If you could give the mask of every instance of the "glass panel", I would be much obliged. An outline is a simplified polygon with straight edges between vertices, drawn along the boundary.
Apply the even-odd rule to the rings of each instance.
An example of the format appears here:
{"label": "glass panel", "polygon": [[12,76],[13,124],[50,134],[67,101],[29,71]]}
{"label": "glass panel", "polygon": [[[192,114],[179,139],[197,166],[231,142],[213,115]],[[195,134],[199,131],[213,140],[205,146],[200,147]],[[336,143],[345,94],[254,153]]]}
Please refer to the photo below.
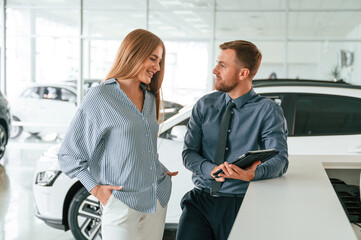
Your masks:
{"label": "glass panel", "polygon": [[27,36],[31,35],[54,36],[64,37],[65,36],[79,36],[79,22],[78,11],[52,10],[45,10],[33,9],[23,10],[7,9],[7,35],[23,35]]}
{"label": "glass panel", "polygon": [[179,103],[185,105],[195,102],[197,98],[198,98],[207,92],[207,86],[209,77],[208,73],[210,44],[207,42],[175,42],[166,41],[165,43],[167,52],[165,64],[165,75],[162,87],[163,89],[163,95],[165,100]]}
{"label": "glass panel", "polygon": [[68,11],[60,10],[29,10],[31,11],[35,11],[36,17],[36,25],[35,27],[37,35],[46,36],[57,36],[62,37],[75,36],[79,36],[80,22],[79,11],[73,10],[66,10]]}
{"label": "glass panel", "polygon": [[6,33],[8,36],[11,35],[25,35],[30,36],[31,32],[35,33],[35,29],[31,29],[31,25],[34,26],[35,24],[35,18],[31,16],[30,10],[21,10],[7,9],[6,12],[7,21],[6,24]]}
{"label": "glass panel", "polygon": [[68,7],[74,8],[79,7],[80,9],[80,0],[58,0],[54,1],[50,0],[7,0],[7,6],[10,7],[37,7],[41,6],[41,7],[45,6],[50,7],[65,7],[70,8]]}
{"label": "glass panel", "polygon": [[74,93],[67,90],[63,88],[60,88],[61,92],[60,95],[61,97],[59,98],[63,101],[71,102],[74,101],[74,103],[76,99],[76,95]]}
{"label": "glass panel", "polygon": [[290,42],[288,45],[288,66],[289,76],[293,78],[314,79],[325,80],[342,79],[347,82],[352,83],[356,83],[359,81],[361,74],[361,70],[355,67],[359,65],[361,60],[356,58],[348,59],[349,66],[341,66],[341,52],[347,50],[347,52],[351,53],[355,56],[361,53],[361,43],[353,42],[331,42],[325,41],[323,42]]}
{"label": "glass panel", "polygon": [[200,39],[211,39],[212,19],[212,13],[208,11],[204,11],[198,12],[191,10],[178,10],[176,11],[169,11],[165,12],[157,11],[151,11],[149,14],[149,29],[160,37],[166,39]]}
{"label": "glass panel", "polygon": [[[267,79],[272,77],[281,78],[285,78],[284,68],[284,64],[285,46],[284,42],[274,41],[266,42],[268,41],[252,41],[258,48],[262,54],[262,61],[259,69],[254,79]],[[227,41],[217,41],[216,40],[215,49],[215,59],[216,61],[220,52],[219,45]],[[234,39],[229,39],[228,41],[236,40]],[[211,66],[214,67],[215,63]],[[238,40],[243,40],[242,38]]]}
{"label": "glass panel", "polygon": [[280,39],[284,38],[285,34],[285,17],[284,13],[250,12],[244,12],[240,13],[230,12],[217,12],[216,17],[216,39],[248,39],[252,38],[267,39]]}
{"label": "glass panel", "polygon": [[[6,40],[7,42],[6,56],[7,66],[6,76],[7,80],[7,94],[9,98],[14,97],[19,95],[23,89],[21,87],[31,82],[31,78],[32,74],[31,67],[32,66],[31,61],[31,38],[13,37],[8,36]],[[21,71],[19,70],[21,65]]]}
{"label": "glass panel", "polygon": [[40,89],[42,88],[38,87],[33,87],[35,88],[30,88],[25,90],[21,95],[21,97],[25,98],[36,99],[40,99]]}
{"label": "glass panel", "polygon": [[259,79],[280,78],[285,78],[284,66],[285,48],[285,43],[277,41],[274,42],[256,41],[252,43],[254,43],[262,53],[262,61],[259,69],[254,79]]}
{"label": "glass panel", "polygon": [[98,9],[102,8],[117,9],[132,9],[136,10],[145,9],[146,5],[146,1],[142,0],[108,0],[104,1],[94,0],[84,0],[83,5],[84,9]]}
{"label": "glass panel", "polygon": [[149,0],[149,6],[150,10],[154,10],[177,9],[188,9],[207,10],[212,10],[213,0]]}
{"label": "glass panel", "polygon": [[289,15],[289,25],[288,30],[290,38],[306,38],[321,39],[330,38],[359,39],[361,35],[361,12],[291,12]]}
{"label": "glass panel", "polygon": [[361,100],[354,98],[326,95],[311,95],[299,95],[297,101],[296,110],[295,131],[295,135],[311,135],[344,134],[361,133]]}
{"label": "glass panel", "polygon": [[280,10],[285,9],[285,0],[260,0],[256,1],[252,0],[237,0],[239,1],[231,0],[216,0],[216,9],[219,10],[258,10]]}
{"label": "glass panel", "polygon": [[340,0],[324,1],[304,0],[288,0],[290,9],[304,9],[302,10],[308,9],[306,10],[315,9],[332,9],[336,10],[345,9],[361,9],[361,2],[358,0]]}
{"label": "glass panel", "polygon": [[117,38],[122,39],[127,34],[131,31],[138,28],[145,28],[145,16],[144,11],[113,11],[109,10],[105,11],[85,10],[84,13],[84,37],[98,37]]}
{"label": "glass panel", "polygon": [[89,79],[100,79],[98,80],[104,79],[110,70],[112,65],[118,49],[122,41],[102,40],[92,40],[90,41],[84,41],[84,69],[83,74],[84,72],[84,78]]}
{"label": "glass panel", "polygon": [[40,38],[40,37],[36,39],[36,82],[42,83],[46,83],[62,81],[69,79],[74,79],[78,78],[79,72],[79,54],[80,52],[78,39],[66,38]]}
{"label": "glass panel", "polygon": [[59,100],[59,97],[61,96],[61,92],[60,94],[59,91],[60,89],[53,87],[44,87],[43,98],[43,99],[54,100]]}

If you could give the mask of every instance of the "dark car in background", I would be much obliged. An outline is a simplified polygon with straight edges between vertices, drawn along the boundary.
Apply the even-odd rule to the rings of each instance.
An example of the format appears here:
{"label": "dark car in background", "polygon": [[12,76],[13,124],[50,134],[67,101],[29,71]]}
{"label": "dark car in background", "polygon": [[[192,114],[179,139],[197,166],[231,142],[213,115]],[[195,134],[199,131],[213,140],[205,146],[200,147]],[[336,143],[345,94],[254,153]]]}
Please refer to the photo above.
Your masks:
{"label": "dark car in background", "polygon": [[11,129],[11,125],[10,108],[8,102],[8,101],[0,91],[0,159],[4,156],[7,143],[8,143],[9,135]]}

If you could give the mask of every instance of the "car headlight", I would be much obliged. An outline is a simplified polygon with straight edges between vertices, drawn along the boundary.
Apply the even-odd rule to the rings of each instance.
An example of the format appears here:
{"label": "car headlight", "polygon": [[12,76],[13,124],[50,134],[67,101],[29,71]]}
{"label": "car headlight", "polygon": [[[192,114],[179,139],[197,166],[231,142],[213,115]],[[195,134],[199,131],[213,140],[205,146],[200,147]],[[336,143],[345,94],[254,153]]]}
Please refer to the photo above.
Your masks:
{"label": "car headlight", "polygon": [[35,184],[42,186],[52,186],[56,179],[61,173],[61,171],[51,170],[46,170],[48,171],[43,171],[38,173],[36,177]]}

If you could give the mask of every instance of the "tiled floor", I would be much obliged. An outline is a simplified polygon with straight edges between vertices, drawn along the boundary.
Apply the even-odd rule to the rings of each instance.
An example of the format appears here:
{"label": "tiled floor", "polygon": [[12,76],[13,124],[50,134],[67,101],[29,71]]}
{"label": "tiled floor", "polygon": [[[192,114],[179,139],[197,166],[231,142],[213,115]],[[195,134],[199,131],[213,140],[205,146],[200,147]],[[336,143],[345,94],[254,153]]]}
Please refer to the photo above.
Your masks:
{"label": "tiled floor", "polygon": [[69,240],[74,239],[70,231],[66,232],[49,227],[45,223],[34,216],[34,203],[32,189],[32,185],[36,163],[37,160],[46,149],[51,145],[56,143],[56,141],[49,141],[45,143],[37,141],[35,138],[29,137],[19,142],[10,141],[7,148],[6,153],[4,158],[0,160],[0,240],[49,240],[56,239]]}

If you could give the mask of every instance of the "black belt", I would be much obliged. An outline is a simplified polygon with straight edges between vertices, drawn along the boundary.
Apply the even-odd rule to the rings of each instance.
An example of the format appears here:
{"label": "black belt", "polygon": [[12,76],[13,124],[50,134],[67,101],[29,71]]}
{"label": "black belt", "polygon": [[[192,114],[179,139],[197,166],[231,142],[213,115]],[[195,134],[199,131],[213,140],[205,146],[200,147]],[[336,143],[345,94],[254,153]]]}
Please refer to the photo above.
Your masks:
{"label": "black belt", "polygon": [[219,192],[213,193],[209,190],[211,189],[203,188],[197,188],[196,186],[195,190],[196,189],[202,192],[202,193],[206,193],[213,197],[239,197],[237,198],[243,197],[246,195],[244,194],[237,194],[221,193]]}

